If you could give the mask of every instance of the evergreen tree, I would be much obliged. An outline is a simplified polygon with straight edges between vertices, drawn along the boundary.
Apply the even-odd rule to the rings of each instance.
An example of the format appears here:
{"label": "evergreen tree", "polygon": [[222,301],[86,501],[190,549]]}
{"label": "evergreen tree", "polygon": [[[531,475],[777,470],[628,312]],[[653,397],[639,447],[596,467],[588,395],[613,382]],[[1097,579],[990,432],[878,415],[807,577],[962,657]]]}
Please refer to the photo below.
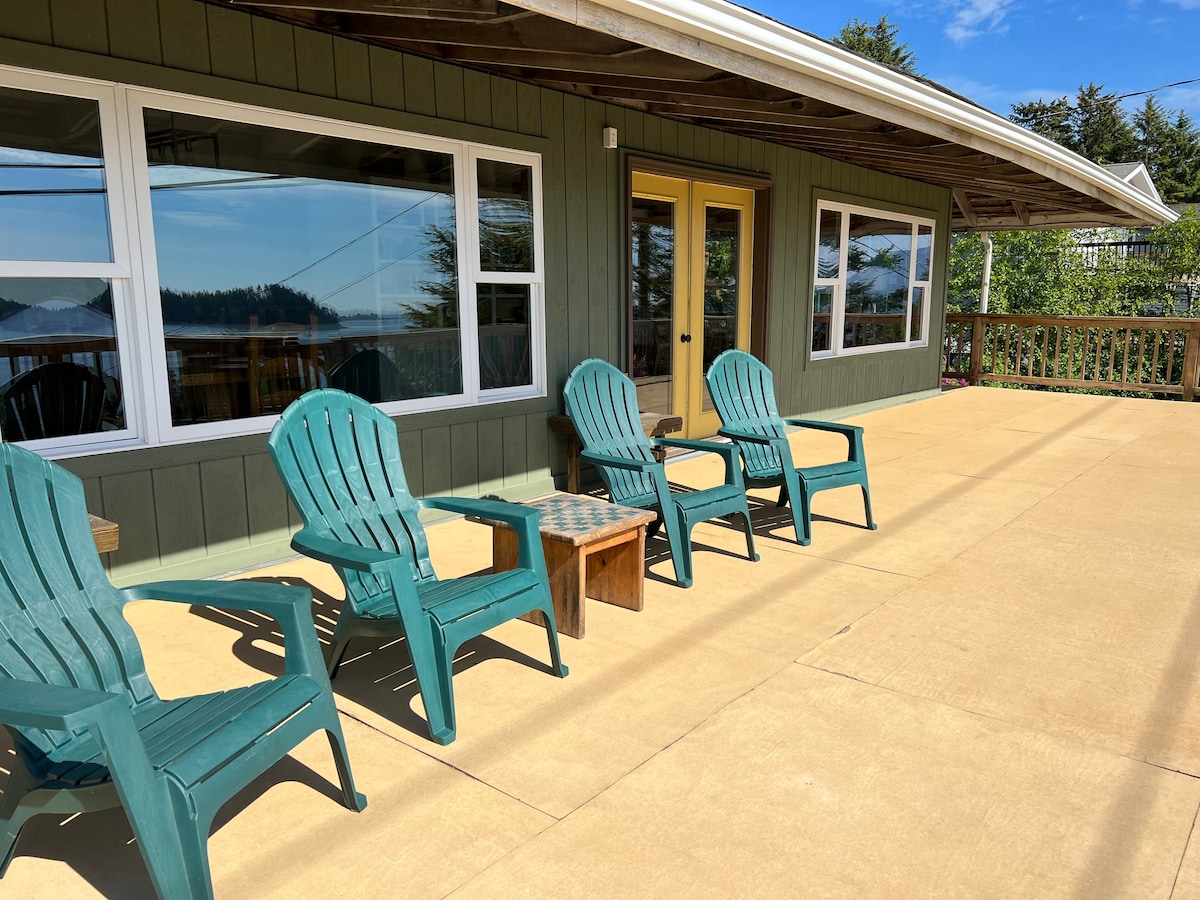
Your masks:
{"label": "evergreen tree", "polygon": [[1027,129],[1050,139],[1068,149],[1074,150],[1077,145],[1075,133],[1074,110],[1065,96],[1049,102],[1038,100],[1020,104],[1013,104],[1010,120]]}
{"label": "evergreen tree", "polygon": [[1086,87],[1080,87],[1074,113],[1075,151],[1098,164],[1106,164],[1136,161],[1138,152],[1138,141],[1115,94],[1103,92],[1103,87],[1091,83]]}
{"label": "evergreen tree", "polygon": [[890,22],[885,14],[873,25],[856,17],[852,19],[832,38],[833,42],[845,48],[903,73],[916,76],[920,74],[916,67],[916,56],[906,43],[902,44],[896,39],[901,27]]}

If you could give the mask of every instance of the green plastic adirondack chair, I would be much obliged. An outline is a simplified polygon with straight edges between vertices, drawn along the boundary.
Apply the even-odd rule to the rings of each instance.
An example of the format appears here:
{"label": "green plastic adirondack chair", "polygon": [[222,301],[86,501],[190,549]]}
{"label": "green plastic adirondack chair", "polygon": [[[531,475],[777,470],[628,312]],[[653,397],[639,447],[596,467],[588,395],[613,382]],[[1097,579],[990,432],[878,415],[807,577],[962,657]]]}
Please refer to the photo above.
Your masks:
{"label": "green plastic adirondack chair", "polygon": [[[851,485],[860,485],[863,494],[867,528],[876,529],[872,514],[861,427],[821,421],[780,417],[776,405],[772,374],[766,365],[744,350],[728,350],[717,357],[705,375],[709,390],[723,426],[718,433],[733,440],[741,449],[746,482],[749,487],[780,486],[778,506],[783,507],[791,497],[793,521],[798,542],[807,546],[811,541],[810,497],[819,491]],[[794,464],[784,425],[789,425],[843,434],[849,443],[847,461],[797,468]]]}
{"label": "green plastic adirondack chair", "polygon": [[[690,533],[695,524],[715,517],[736,514],[743,518],[748,558],[757,561],[745,489],[736,446],[704,441],[647,437],[641,425],[634,382],[605,360],[587,359],[575,367],[564,388],[564,405],[582,444],[581,460],[596,466],[609,492],[612,503],[656,510],[668,537],[677,583],[686,588],[694,583]],[[720,454],[726,463],[726,482],[721,486],[689,492],[671,492],[667,481],[664,464],[654,459],[653,448],[674,447]]]}
{"label": "green plastic adirondack chair", "polygon": [[[163,582],[119,590],[108,582],[92,538],[81,481],[72,474],[17,446],[0,444],[0,460],[8,489],[0,500],[0,719],[12,736],[17,756],[0,801],[0,877],[10,864],[21,828],[29,818],[40,813],[70,814],[123,805],[157,892],[163,899],[212,897],[207,841],[214,814],[231,797],[315,731],[326,730],[333,750],[346,806],[362,810],[366,799],[355,791],[344,740],[311,618],[311,593],[300,588],[245,582]],[[136,636],[121,613],[127,601],[153,599],[262,612],[278,620],[286,639],[285,674],[268,682],[211,694],[162,702],[149,682]]]}
{"label": "green plastic adirondack chair", "polygon": [[[561,660],[545,560],[538,528],[539,512],[510,503],[451,497],[416,499],[410,494],[402,466],[395,422],[361,398],[339,390],[323,389],[305,394],[286,409],[267,441],[269,452],[294,504],[303,516],[304,528],[293,537],[292,547],[303,554],[332,565],[344,583],[347,597],[335,629],[327,659],[330,678],[335,676],[350,639],[360,636],[405,635],[432,739],[446,745],[456,736],[452,676],[453,657],[461,644],[506,621],[538,609],[543,615],[554,672],[562,678],[569,672]],[[511,571],[439,581],[434,571],[424,530],[418,518],[420,509],[437,509],[506,522],[520,539],[518,567]]]}

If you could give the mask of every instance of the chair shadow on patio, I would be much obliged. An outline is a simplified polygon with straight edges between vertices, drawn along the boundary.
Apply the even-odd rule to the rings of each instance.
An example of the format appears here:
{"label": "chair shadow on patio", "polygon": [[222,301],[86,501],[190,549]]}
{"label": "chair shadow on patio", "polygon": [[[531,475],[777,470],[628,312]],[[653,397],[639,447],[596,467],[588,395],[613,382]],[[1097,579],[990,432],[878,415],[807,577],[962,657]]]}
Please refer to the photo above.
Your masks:
{"label": "chair shadow on patio", "polygon": [[[23,827],[15,858],[28,857],[66,863],[102,895],[109,898],[155,897],[154,888],[123,809],[113,808],[70,816],[36,815]],[[288,782],[300,784],[340,803],[342,795],[339,787],[291,756],[285,756],[225,803],[216,814],[210,834],[216,833],[272,788]],[[8,734],[0,728],[0,770],[9,771],[14,754]],[[0,790],[5,787],[7,779],[0,771]]]}
{"label": "chair shadow on patio", "polygon": [[[790,506],[778,506],[775,497],[761,497],[749,492],[747,498],[750,511],[753,531],[756,537],[773,539],[797,546],[802,546],[794,535],[794,522]],[[821,514],[813,511],[810,519],[814,523],[828,523],[850,527],[865,531],[872,530],[862,523]],[[722,518],[711,520],[711,523],[741,533],[741,526]],[[786,534],[791,529],[792,535]]]}
{"label": "chair shadow on patio", "polygon": [[[413,701],[419,694],[410,658],[403,637],[374,639],[366,636],[356,638],[332,682],[335,694],[357,703],[424,740],[428,741],[428,725],[422,714],[413,709]],[[194,606],[191,613],[242,633],[232,648],[235,656],[244,663],[267,674],[275,675],[282,671],[282,640],[273,619],[253,613]],[[551,665],[483,635],[465,642],[455,655],[453,670],[455,676],[478,664],[494,660],[507,660],[540,672],[553,673]],[[299,577],[266,576],[244,580],[304,587],[313,593],[313,616],[323,653],[327,651],[343,601],[328,594]]]}

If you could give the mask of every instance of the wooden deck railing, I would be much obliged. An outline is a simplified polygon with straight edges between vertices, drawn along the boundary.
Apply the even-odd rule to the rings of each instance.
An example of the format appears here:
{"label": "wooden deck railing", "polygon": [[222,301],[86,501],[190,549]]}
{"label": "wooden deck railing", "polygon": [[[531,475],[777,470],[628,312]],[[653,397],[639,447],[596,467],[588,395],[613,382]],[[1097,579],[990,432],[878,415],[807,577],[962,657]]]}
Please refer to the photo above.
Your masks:
{"label": "wooden deck railing", "polygon": [[972,384],[990,382],[1056,386],[1178,395],[1189,402],[1200,393],[1200,319],[991,315],[947,315],[943,351],[944,377],[965,379]]}

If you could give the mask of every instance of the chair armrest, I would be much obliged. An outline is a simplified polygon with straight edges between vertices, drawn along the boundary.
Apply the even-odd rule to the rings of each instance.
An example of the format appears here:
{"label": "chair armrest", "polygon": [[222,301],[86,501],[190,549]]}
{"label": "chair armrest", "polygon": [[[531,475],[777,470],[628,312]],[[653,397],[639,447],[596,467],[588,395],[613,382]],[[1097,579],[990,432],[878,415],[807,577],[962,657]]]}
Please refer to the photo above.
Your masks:
{"label": "chair armrest", "polygon": [[402,554],[368,547],[317,534],[307,529],[302,529],[293,536],[291,543],[294,550],[319,561],[369,574],[381,574],[395,565],[396,561],[405,559]]}
{"label": "chair armrest", "polygon": [[318,677],[325,671],[311,612],[312,592],[304,587],[248,581],[166,581],[142,584],[125,589],[124,594],[128,599],[159,600],[218,608],[261,612],[278,621],[284,636],[285,674]]}
{"label": "chair armrest", "polygon": [[849,435],[863,432],[862,426],[815,420],[810,420],[794,418],[784,419],[786,424],[799,427],[838,433]]}
{"label": "chair armrest", "polygon": [[865,455],[863,441],[863,428],[860,426],[822,421],[798,419],[786,419],[785,422],[790,425],[833,433],[840,434],[848,440],[848,451],[847,460],[865,465]]}
{"label": "chair armrest", "polygon": [[580,454],[580,459],[595,466],[606,466],[646,473],[663,464],[651,460],[635,460],[622,457],[616,457],[583,450]]}
{"label": "chair armrest", "polygon": [[740,456],[740,450],[736,445],[709,441],[668,438],[661,438],[652,440],[652,446],[663,447],[669,446],[698,451],[715,453],[723,457],[726,468],[725,484],[743,487],[743,478],[741,468],[738,464]]}
{"label": "chair armrest", "polygon": [[498,500],[446,497],[430,497],[419,499],[419,505],[423,508],[436,509],[503,522],[516,528],[532,518],[535,527],[541,518],[541,511],[513,503]]}
{"label": "chair armrest", "polygon": [[73,731],[98,720],[108,704],[128,708],[128,700],[122,695],[110,692],[15,679],[0,675],[0,723],[15,727]]}
{"label": "chair armrest", "polygon": [[781,442],[787,442],[785,437],[762,435],[722,427],[724,428],[719,429],[718,434],[736,441],[741,441],[768,446],[775,445]]}
{"label": "chair armrest", "polygon": [[422,508],[438,509],[505,523],[515,531],[518,539],[518,567],[543,575],[548,573],[538,527],[541,517],[541,511],[509,502],[483,499],[442,497],[422,498],[419,503]]}

